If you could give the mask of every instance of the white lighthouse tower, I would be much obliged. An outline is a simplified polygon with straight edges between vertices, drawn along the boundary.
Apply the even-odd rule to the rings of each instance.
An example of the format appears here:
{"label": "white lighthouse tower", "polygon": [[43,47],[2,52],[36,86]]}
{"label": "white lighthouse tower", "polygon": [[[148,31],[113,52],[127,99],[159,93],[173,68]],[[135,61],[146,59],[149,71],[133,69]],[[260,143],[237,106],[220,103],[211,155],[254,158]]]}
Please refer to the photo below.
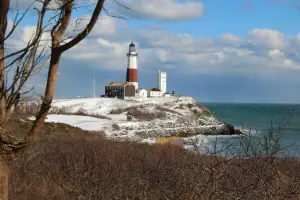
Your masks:
{"label": "white lighthouse tower", "polygon": [[167,89],[167,73],[165,72],[161,72],[159,69],[158,72],[158,89],[164,93],[166,93]]}
{"label": "white lighthouse tower", "polygon": [[128,60],[127,73],[126,77],[126,81],[132,83],[134,86],[135,84],[135,89],[138,89],[138,78],[137,63],[137,59],[138,53],[136,51],[134,43],[132,42],[129,46],[129,53],[127,53]]}

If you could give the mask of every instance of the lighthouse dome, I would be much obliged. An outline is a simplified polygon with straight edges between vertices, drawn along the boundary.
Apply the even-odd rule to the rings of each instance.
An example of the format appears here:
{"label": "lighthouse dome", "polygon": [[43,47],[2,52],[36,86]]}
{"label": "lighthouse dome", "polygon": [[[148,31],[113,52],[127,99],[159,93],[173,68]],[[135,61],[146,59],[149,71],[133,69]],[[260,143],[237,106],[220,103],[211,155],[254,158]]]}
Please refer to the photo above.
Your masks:
{"label": "lighthouse dome", "polygon": [[135,45],[133,42],[129,45],[129,52],[136,52]]}
{"label": "lighthouse dome", "polygon": [[133,42],[128,46],[131,47],[135,47],[135,44]]}

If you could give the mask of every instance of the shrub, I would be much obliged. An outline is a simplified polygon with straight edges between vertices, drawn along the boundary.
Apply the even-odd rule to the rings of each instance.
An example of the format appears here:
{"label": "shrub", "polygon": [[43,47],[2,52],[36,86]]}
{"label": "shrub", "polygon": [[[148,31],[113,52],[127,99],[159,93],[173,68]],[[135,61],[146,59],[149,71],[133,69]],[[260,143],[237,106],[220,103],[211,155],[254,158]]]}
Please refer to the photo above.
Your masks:
{"label": "shrub", "polygon": [[236,128],[235,129],[234,128],[235,134],[242,135],[243,134],[241,130]]}
{"label": "shrub", "polygon": [[160,112],[156,112],[155,115],[156,118],[165,119],[167,115],[166,116],[166,112],[162,111],[158,111]]}
{"label": "shrub", "polygon": [[35,145],[32,150],[13,163],[11,173],[9,189],[10,193],[10,199],[16,200],[43,199],[149,199],[157,200],[162,199],[241,199],[299,199],[299,187],[300,165],[299,161],[288,159],[280,159],[272,157],[251,157],[247,159],[240,159],[236,157],[203,156],[183,149],[177,146],[163,145],[152,145],[110,141],[103,139],[87,139],[76,137],[62,137],[54,138],[45,138]]}
{"label": "shrub", "polygon": [[41,105],[40,102],[36,101],[32,102],[20,103],[15,107],[14,114],[18,116],[19,115],[23,115],[34,116],[38,114],[40,106]]}
{"label": "shrub", "polygon": [[107,119],[111,120],[111,118],[100,114],[89,114],[83,111],[80,110],[74,113],[68,113],[71,115],[87,116],[93,117],[101,119]]}
{"label": "shrub", "polygon": [[70,111],[69,113],[65,107],[63,107],[59,108],[55,107],[53,109],[52,107],[49,111],[49,114],[53,114],[64,115],[70,115]]}
{"label": "shrub", "polygon": [[196,105],[206,114],[210,116],[211,114],[212,116],[212,112],[206,107],[202,105],[198,104]]}
{"label": "shrub", "polygon": [[188,105],[187,105],[190,110],[194,105],[192,103],[188,103]]}
{"label": "shrub", "polygon": [[182,114],[174,110],[160,106],[156,106],[156,109],[160,111],[166,112],[174,114],[180,115]]}
{"label": "shrub", "polygon": [[132,121],[132,119],[133,119],[131,115],[127,115],[127,121]]}
{"label": "shrub", "polygon": [[113,123],[112,126],[113,130],[120,130],[120,128],[118,124]]}
{"label": "shrub", "polygon": [[112,109],[109,114],[120,114],[126,111],[127,110],[125,110],[121,108],[117,109]]}

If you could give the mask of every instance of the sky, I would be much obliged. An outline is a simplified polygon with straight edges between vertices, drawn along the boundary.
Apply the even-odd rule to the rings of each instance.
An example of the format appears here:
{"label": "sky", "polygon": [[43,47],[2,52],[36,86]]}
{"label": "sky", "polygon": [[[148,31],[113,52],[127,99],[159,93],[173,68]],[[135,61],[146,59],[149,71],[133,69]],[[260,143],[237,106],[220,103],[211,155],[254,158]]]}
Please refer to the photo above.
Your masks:
{"label": "sky", "polygon": [[[232,102],[255,103],[300,103],[300,27],[298,22],[300,15],[300,1],[294,0],[233,0],[229,1],[217,0],[119,0],[125,7],[119,6],[111,0],[106,0],[105,8],[126,17],[128,20],[107,16],[104,12],[100,17],[91,34],[82,42],[74,48],[64,53],[61,62],[55,96],[57,98],[70,98],[78,96],[91,96],[93,92],[93,74],[95,69],[96,79],[96,95],[104,94],[104,85],[112,81],[124,81],[126,74],[128,45],[132,42],[136,44],[138,55],[139,88],[157,87],[157,70],[166,71],[168,75],[167,90],[179,94],[191,96],[200,102]],[[33,13],[29,13],[19,29],[16,39],[8,42],[12,44],[23,43],[30,37],[35,22]],[[47,69],[32,80],[35,84],[45,81]],[[83,15],[88,17],[92,13],[81,11],[76,11],[73,16],[72,23]],[[20,6],[26,6],[31,0],[20,0]]]}

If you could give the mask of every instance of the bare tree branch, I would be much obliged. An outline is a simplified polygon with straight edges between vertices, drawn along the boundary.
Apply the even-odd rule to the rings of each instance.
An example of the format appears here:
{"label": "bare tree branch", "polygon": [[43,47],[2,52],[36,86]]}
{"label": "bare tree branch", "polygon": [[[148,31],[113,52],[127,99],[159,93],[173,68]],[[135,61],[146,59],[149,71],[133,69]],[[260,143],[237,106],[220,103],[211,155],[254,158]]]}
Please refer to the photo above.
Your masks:
{"label": "bare tree branch", "polygon": [[89,23],[88,24],[84,30],[80,33],[73,39],[69,42],[63,45],[59,48],[61,52],[63,52],[71,48],[77,44],[85,38],[90,32],[94,26],[97,21],[99,15],[103,7],[103,5],[105,0],[98,0],[97,4],[95,8]]}

